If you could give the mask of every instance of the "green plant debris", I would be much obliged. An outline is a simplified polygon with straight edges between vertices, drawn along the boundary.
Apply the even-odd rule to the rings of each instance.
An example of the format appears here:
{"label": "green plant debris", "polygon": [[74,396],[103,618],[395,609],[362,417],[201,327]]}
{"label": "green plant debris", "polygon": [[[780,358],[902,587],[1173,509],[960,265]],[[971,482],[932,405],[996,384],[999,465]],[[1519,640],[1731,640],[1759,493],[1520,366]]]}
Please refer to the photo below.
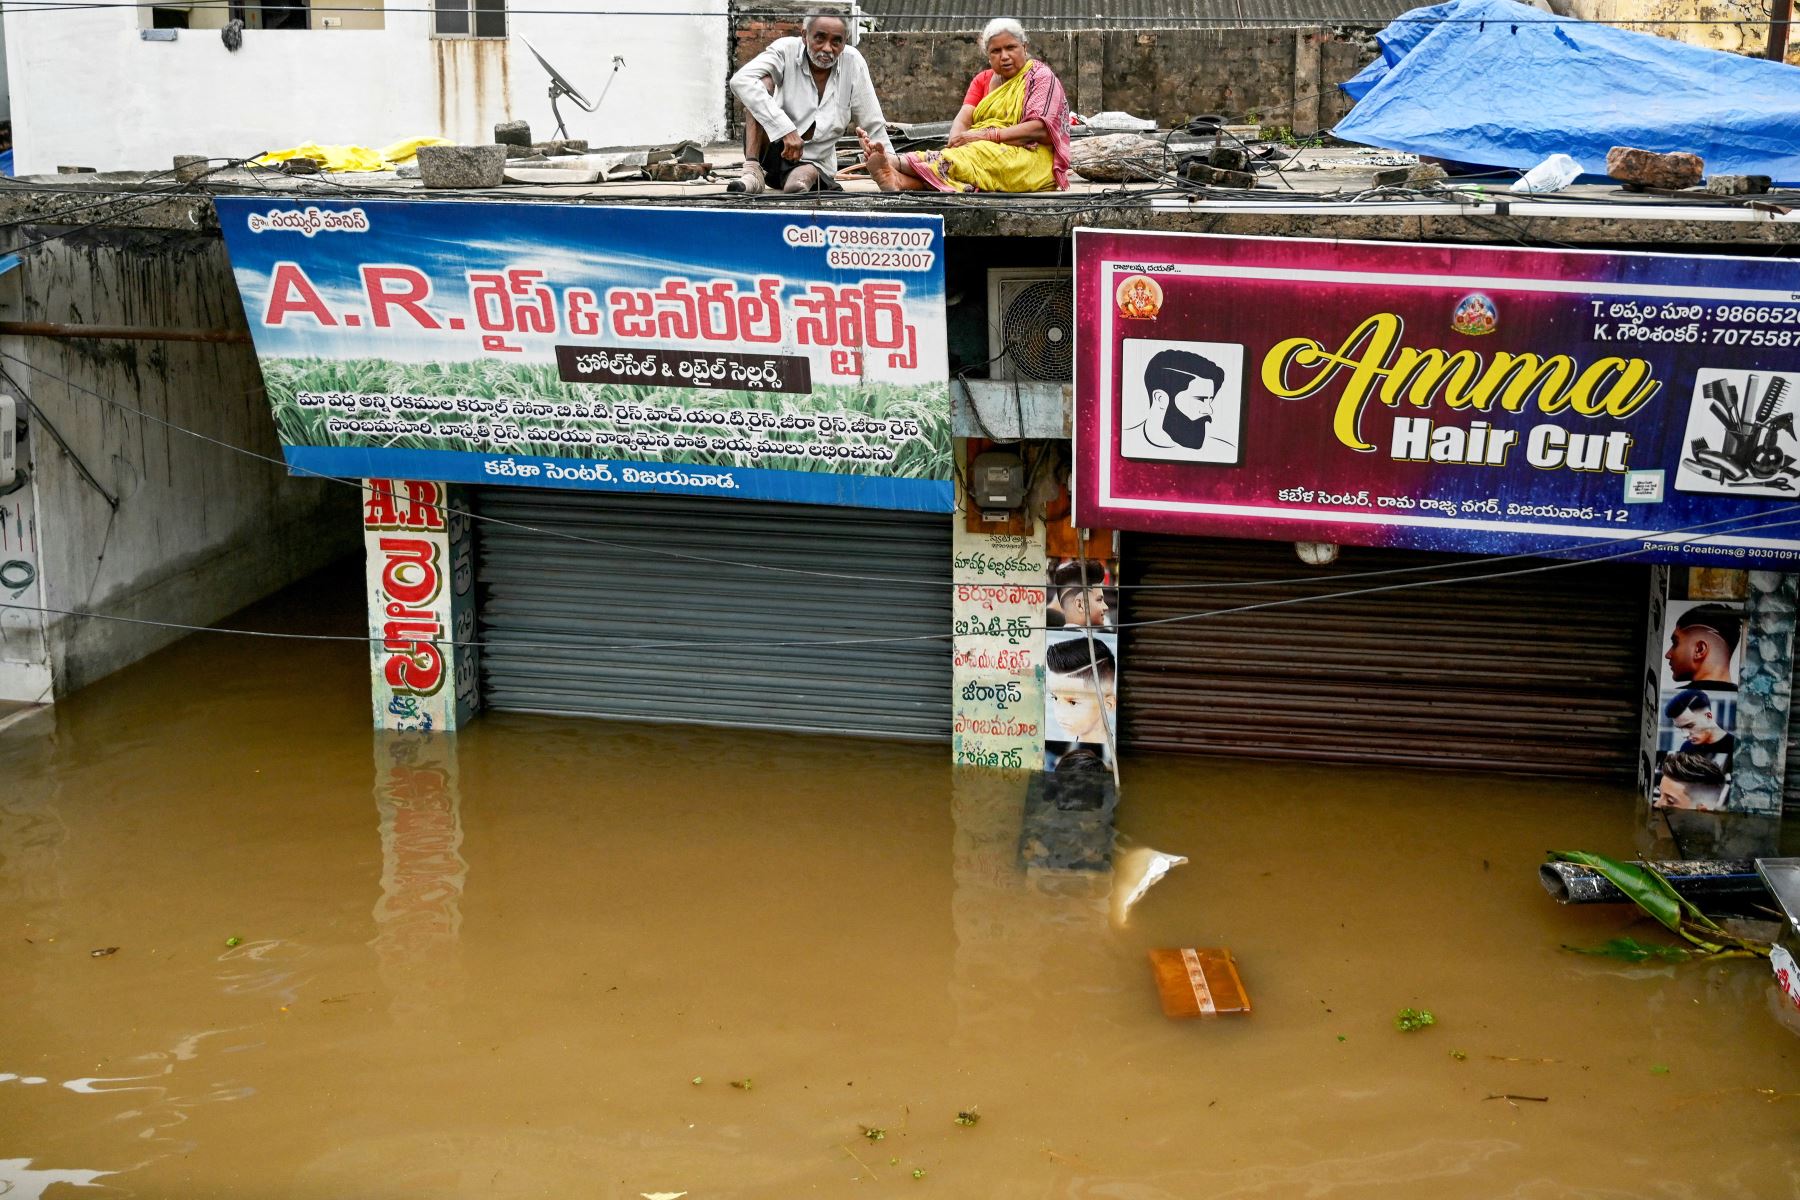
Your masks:
{"label": "green plant debris", "polygon": [[739,1080],[733,1080],[729,1081],[730,1086],[739,1090],[748,1091],[753,1089],[753,1080],[749,1077]]}
{"label": "green plant debris", "polygon": [[1395,1028],[1402,1032],[1414,1032],[1436,1024],[1435,1016],[1428,1010],[1409,1008],[1401,1008],[1394,1020]]}
{"label": "green plant debris", "polygon": [[975,1109],[959,1111],[954,1119],[955,1124],[962,1126],[974,1126],[980,1121],[980,1115]]}
{"label": "green plant debris", "polygon": [[914,1168],[911,1174],[915,1180],[920,1180],[926,1177],[926,1171],[922,1168]]}
{"label": "green plant debris", "polygon": [[1650,1067],[1650,1073],[1660,1075],[1666,1075],[1670,1073],[1670,1066],[1663,1064],[1657,1064]]}
{"label": "green plant debris", "polygon": [[1691,952],[1680,947],[1653,945],[1640,942],[1629,936],[1614,937],[1600,946],[1586,947],[1564,945],[1564,949],[1581,954],[1609,957],[1631,962],[1641,962],[1652,960],[1667,962],[1683,962],[1691,957]]}
{"label": "green plant debris", "polygon": [[1462,1062],[1467,1060],[1467,1054],[1464,1050],[1452,1048],[1449,1052],[1450,1055],[1455,1061]]}
{"label": "green plant debris", "polygon": [[1340,1043],[1348,1042],[1347,1035],[1341,1034],[1342,1033],[1336,1035],[1336,1040]]}
{"label": "green plant debris", "polygon": [[1697,948],[1696,957],[1769,957],[1771,944],[1728,933],[1672,887],[1666,878],[1654,869],[1640,863],[1622,862],[1586,851],[1551,851],[1552,860],[1574,863],[1597,871],[1617,887],[1643,911]]}
{"label": "green plant debris", "polygon": [[697,1075],[690,1080],[691,1084],[695,1086],[703,1085],[704,1081],[704,1077]]}
{"label": "green plant debris", "polygon": [[225,939],[225,945],[229,948],[234,948],[242,944],[242,938],[234,935]]}
{"label": "green plant debris", "polygon": [[892,1166],[899,1166],[899,1161],[896,1155],[895,1157],[890,1157],[889,1164]]}
{"label": "green plant debris", "polygon": [[881,1141],[885,1139],[886,1133],[885,1129],[879,1127],[859,1126],[862,1131],[863,1136],[872,1143]]}

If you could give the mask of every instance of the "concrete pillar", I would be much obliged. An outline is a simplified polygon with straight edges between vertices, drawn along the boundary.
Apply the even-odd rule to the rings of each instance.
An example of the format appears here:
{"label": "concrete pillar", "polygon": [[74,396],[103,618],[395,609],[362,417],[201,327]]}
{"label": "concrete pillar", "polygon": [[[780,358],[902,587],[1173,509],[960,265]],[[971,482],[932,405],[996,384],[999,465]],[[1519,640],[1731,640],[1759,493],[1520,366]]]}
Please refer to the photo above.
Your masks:
{"label": "concrete pillar", "polygon": [[1294,68],[1292,78],[1292,99],[1289,127],[1297,135],[1306,136],[1318,132],[1320,124],[1321,41],[1324,35],[1317,31],[1297,31],[1294,36]]}
{"label": "concrete pillar", "polygon": [[1734,763],[1732,809],[1779,817],[1782,807],[1787,761],[1796,602],[1800,589],[1800,575],[1753,570],[1748,575]]}
{"label": "concrete pillar", "polygon": [[1074,36],[1077,65],[1074,101],[1077,112],[1090,115],[1106,110],[1103,90],[1104,34],[1098,31],[1083,31]]}
{"label": "concrete pillar", "polygon": [[479,707],[474,584],[473,531],[463,489],[428,481],[368,479],[364,514],[375,729],[397,731],[452,732],[473,718]]}
{"label": "concrete pillar", "polygon": [[[1044,758],[1044,616],[1046,601],[1046,556],[1043,524],[1027,512],[1012,522],[984,525],[959,486],[957,509],[953,514],[953,763],[1010,770],[1041,770]],[[956,451],[966,455],[966,441]]]}

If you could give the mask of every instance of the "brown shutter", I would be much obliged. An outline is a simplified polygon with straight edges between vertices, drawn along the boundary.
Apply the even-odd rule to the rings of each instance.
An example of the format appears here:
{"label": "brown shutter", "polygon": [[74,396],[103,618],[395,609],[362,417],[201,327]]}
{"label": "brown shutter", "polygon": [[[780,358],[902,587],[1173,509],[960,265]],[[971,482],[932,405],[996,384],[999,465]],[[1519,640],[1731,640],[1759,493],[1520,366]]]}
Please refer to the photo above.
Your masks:
{"label": "brown shutter", "polygon": [[[1635,771],[1647,585],[1642,565],[1580,564],[1509,578],[1401,589],[1125,630],[1121,726],[1124,745],[1137,750],[1630,779]],[[1345,546],[1336,564],[1321,568],[1303,565],[1290,544],[1136,535],[1121,555],[1126,583],[1149,585],[1253,581],[1253,586],[1198,590],[1131,589],[1124,594],[1125,622],[1471,573],[1480,574],[1549,565],[1546,560],[1520,559],[1478,568],[1350,579],[1355,573],[1468,561],[1457,556]]]}

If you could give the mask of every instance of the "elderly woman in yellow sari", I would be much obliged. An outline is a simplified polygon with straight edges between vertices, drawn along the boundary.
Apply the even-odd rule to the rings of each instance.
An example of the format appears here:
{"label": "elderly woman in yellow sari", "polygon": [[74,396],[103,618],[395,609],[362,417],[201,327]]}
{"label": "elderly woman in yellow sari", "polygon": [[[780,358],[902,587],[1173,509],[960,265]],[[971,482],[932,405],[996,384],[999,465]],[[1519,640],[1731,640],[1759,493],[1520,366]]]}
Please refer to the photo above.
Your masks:
{"label": "elderly woman in yellow sari", "polygon": [[884,191],[933,189],[948,192],[1032,192],[1068,188],[1069,108],[1064,89],[1050,67],[1030,57],[1024,31],[1017,21],[1002,17],[987,24],[980,41],[991,67],[974,78],[951,128],[946,149],[894,155],[858,130],[872,177]]}

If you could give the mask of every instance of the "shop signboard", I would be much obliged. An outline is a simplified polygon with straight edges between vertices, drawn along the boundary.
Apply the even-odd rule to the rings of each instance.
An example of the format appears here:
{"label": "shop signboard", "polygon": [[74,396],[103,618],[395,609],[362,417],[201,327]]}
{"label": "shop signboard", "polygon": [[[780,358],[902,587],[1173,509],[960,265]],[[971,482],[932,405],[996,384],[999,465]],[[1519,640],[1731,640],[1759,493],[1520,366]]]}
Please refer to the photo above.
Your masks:
{"label": "shop signboard", "polygon": [[1080,525],[1231,537],[1393,546],[1466,553],[1608,558],[1792,570],[1800,560],[1800,267],[1794,260],[1077,230],[1076,517]]}
{"label": "shop signboard", "polygon": [[949,414],[945,348],[942,219],[935,216],[505,202],[220,198],[218,212],[287,461],[295,473],[613,491],[647,491],[942,512],[951,509]]}

